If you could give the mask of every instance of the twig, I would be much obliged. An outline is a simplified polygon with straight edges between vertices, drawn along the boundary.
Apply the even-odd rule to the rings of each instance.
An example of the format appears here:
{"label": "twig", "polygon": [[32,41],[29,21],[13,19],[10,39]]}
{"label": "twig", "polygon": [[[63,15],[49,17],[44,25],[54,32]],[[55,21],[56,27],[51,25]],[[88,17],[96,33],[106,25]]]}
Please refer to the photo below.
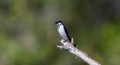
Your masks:
{"label": "twig", "polygon": [[69,51],[71,53],[77,56],[83,60],[90,65],[101,65],[101,64],[89,57],[88,56],[88,55],[77,48],[72,44],[74,43],[72,38],[72,42],[65,41],[63,38],[60,42],[62,43],[62,46],[56,46],[61,49],[65,49]]}

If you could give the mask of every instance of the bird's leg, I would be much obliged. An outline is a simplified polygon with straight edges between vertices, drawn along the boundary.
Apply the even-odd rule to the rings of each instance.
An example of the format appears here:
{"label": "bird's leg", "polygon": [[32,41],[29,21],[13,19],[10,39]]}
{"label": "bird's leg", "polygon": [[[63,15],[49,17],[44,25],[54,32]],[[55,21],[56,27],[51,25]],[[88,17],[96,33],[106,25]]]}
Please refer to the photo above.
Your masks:
{"label": "bird's leg", "polygon": [[63,39],[60,40],[61,43],[65,43],[67,41]]}

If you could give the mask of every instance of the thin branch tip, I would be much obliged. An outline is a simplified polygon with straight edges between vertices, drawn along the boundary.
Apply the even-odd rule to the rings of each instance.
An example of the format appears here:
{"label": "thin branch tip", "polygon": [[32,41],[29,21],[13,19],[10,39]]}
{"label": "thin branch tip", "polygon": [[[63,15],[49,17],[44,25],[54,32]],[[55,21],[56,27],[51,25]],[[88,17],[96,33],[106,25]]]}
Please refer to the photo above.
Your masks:
{"label": "thin branch tip", "polygon": [[76,47],[74,45],[74,41],[72,37],[71,42],[67,41],[63,39],[60,40],[60,41],[62,45],[61,46],[57,46],[58,48],[67,50],[71,53],[75,55],[83,60],[90,65],[101,65],[101,64],[89,57],[88,58],[88,54],[85,53]]}

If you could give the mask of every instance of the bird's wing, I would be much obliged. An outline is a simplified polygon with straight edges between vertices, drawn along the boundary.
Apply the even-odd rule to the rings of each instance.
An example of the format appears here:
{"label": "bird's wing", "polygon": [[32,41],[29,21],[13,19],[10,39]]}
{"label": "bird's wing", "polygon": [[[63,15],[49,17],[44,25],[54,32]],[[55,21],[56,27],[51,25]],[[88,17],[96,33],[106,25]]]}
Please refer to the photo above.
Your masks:
{"label": "bird's wing", "polygon": [[71,42],[71,39],[68,33],[68,31],[65,26],[63,27],[66,29],[64,29],[66,33],[66,35],[69,41]]}

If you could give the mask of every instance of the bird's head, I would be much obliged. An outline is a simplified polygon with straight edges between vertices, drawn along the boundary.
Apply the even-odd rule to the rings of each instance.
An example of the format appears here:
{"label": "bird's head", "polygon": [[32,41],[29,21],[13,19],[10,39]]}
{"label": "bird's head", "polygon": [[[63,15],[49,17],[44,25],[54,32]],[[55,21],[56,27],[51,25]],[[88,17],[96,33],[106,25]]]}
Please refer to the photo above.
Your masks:
{"label": "bird's head", "polygon": [[58,26],[63,25],[62,21],[60,20],[58,20],[54,23]]}

